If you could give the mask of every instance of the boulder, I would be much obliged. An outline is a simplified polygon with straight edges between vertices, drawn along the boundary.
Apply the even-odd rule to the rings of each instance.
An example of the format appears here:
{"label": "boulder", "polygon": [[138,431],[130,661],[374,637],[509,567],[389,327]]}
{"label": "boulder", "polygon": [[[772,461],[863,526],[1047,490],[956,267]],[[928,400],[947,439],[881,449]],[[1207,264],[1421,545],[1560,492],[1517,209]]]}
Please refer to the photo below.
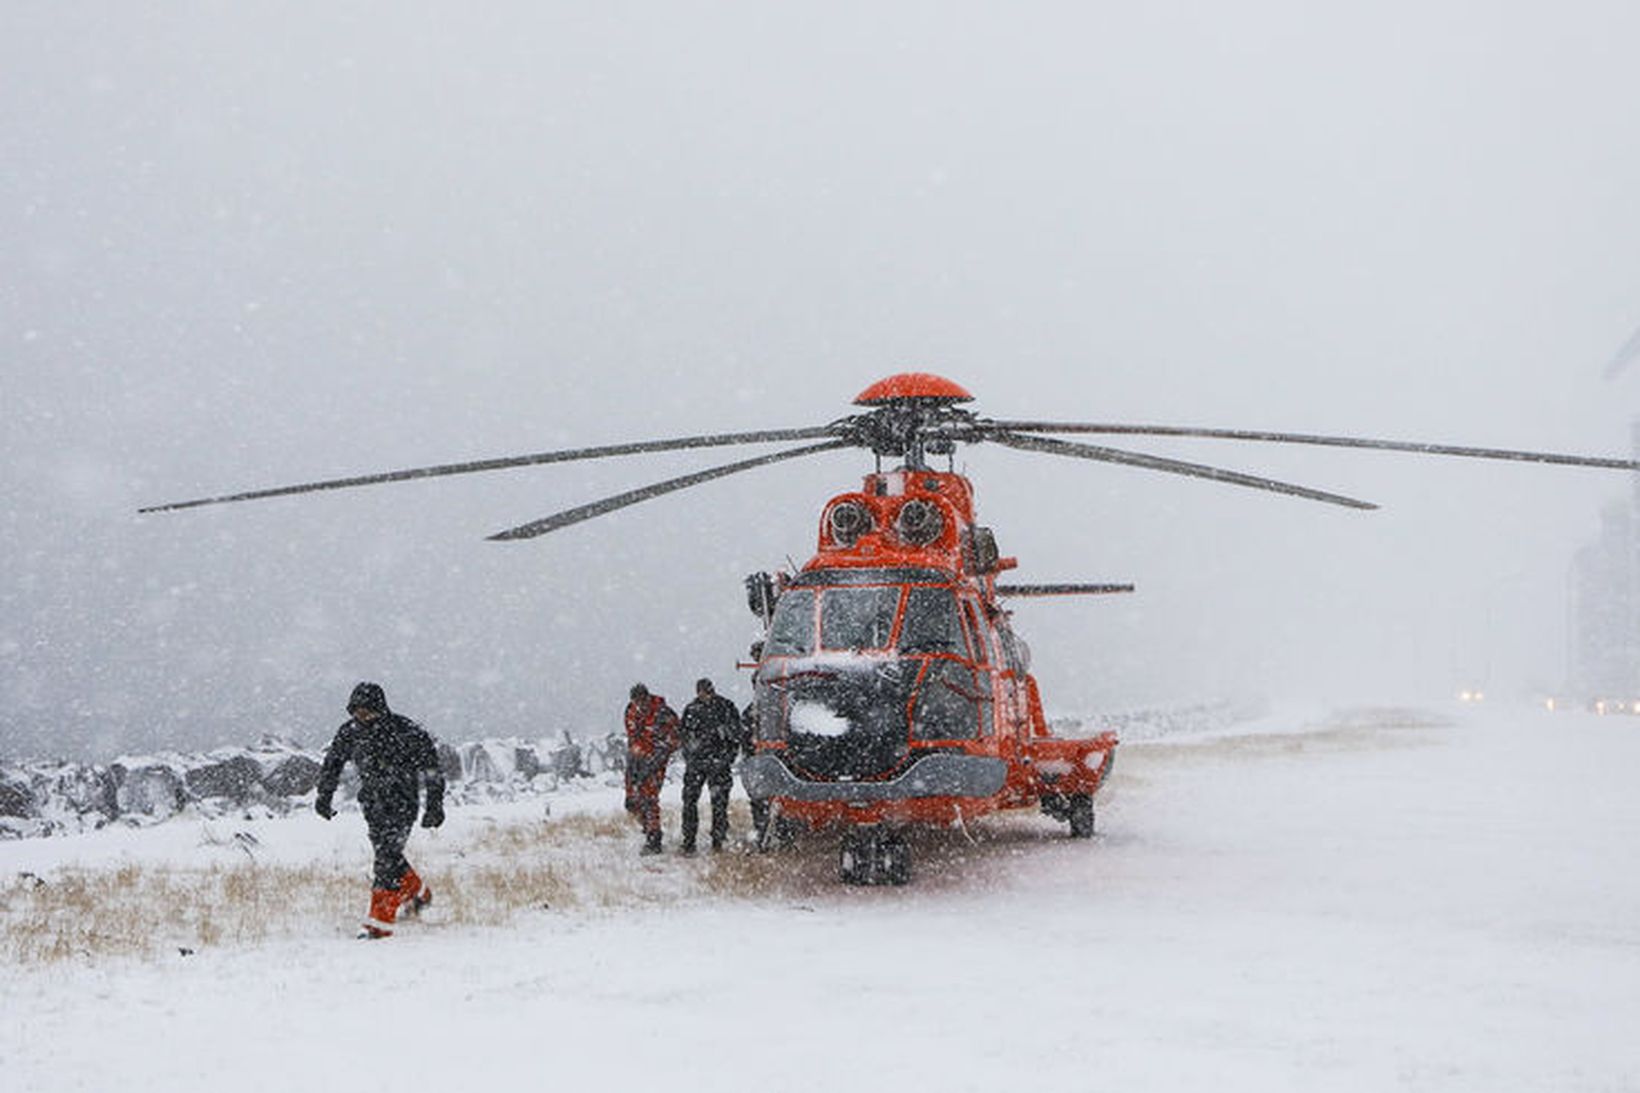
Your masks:
{"label": "boulder", "polygon": [[585,773],[594,775],[609,772],[619,772],[625,769],[626,746],[624,736],[620,734],[609,734],[604,736],[595,736],[589,739],[584,747],[581,766]]}
{"label": "boulder", "polygon": [[39,808],[63,815],[75,814],[83,816],[96,815],[105,820],[114,818],[120,812],[117,800],[117,780],[109,768],[99,765],[86,766],[67,762],[32,763],[27,770]]}
{"label": "boulder", "polygon": [[321,761],[313,756],[301,754],[291,754],[280,758],[265,769],[262,784],[270,795],[278,797],[289,797],[302,796],[314,790],[321,771]]}
{"label": "boulder", "polygon": [[111,768],[117,781],[116,800],[121,815],[134,814],[161,819],[167,818],[179,811],[187,801],[186,783],[183,776],[175,766],[154,758],[127,758],[115,762]]}
{"label": "boulder", "polygon": [[269,797],[280,798],[302,796],[314,790],[322,765],[322,754],[301,747],[293,742],[272,735],[264,737],[248,754],[258,764],[260,789]]}
{"label": "boulder", "polygon": [[262,767],[247,754],[238,750],[223,749],[204,757],[203,761],[190,765],[185,772],[184,781],[187,792],[196,799],[221,797],[240,805],[248,800],[254,788],[260,785]]}
{"label": "boulder", "polygon": [[562,736],[559,742],[548,751],[548,766],[558,781],[570,780],[583,772],[583,762],[582,749],[566,731]]}
{"label": "boulder", "polygon": [[542,770],[542,764],[534,747],[528,744],[518,744],[513,747],[513,772],[517,777],[527,781],[534,779]]}
{"label": "boulder", "polygon": [[0,817],[28,818],[36,814],[38,805],[29,782],[20,775],[9,771],[0,771]]}
{"label": "boulder", "polygon": [[497,761],[497,757],[484,742],[474,742],[464,745],[460,750],[464,781],[482,783],[504,781],[508,772]]}
{"label": "boulder", "polygon": [[450,782],[460,781],[463,776],[463,765],[460,752],[455,748],[440,740],[436,745],[440,769],[446,780]]}

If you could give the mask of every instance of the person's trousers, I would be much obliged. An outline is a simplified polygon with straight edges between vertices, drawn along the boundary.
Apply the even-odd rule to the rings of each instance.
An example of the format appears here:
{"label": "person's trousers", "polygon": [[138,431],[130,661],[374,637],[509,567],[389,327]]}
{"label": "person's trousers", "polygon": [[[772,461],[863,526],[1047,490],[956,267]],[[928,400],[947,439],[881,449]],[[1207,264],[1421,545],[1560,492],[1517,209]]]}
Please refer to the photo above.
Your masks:
{"label": "person's trousers", "polygon": [[733,780],[731,767],[722,765],[692,764],[685,767],[682,791],[682,840],[686,848],[695,845],[699,823],[699,800],[703,786],[709,790],[712,814],[710,834],[714,847],[721,846],[728,833],[728,802]]}

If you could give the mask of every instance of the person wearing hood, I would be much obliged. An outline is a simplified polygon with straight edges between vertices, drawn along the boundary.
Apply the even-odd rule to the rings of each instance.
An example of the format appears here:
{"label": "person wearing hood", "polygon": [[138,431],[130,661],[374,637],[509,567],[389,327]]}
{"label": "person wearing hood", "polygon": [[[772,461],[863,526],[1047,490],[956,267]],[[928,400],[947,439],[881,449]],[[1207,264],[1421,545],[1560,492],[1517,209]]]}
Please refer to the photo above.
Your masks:
{"label": "person wearing hood", "polygon": [[[363,681],[354,688],[347,703],[349,720],[340,727],[326,752],[317,786],[315,809],[327,821],[334,815],[333,798],[343,766],[351,760],[360,778],[358,797],[374,852],[373,886],[369,914],[358,937],[376,939],[391,936],[399,910],[419,912],[433,896],[404,856],[404,848],[420,811],[422,827],[435,828],[442,824],[445,783],[432,737],[417,723],[390,710],[381,686]],[[420,804],[425,786],[425,808]]]}

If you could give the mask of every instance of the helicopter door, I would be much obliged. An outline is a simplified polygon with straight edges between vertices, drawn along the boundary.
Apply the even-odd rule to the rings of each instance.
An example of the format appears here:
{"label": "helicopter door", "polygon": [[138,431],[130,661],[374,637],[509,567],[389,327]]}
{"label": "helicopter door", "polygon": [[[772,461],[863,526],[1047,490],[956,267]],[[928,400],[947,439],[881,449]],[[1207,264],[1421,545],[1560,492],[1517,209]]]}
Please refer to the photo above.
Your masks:
{"label": "helicopter door", "polygon": [[961,602],[962,613],[975,666],[975,688],[980,695],[984,696],[980,704],[980,735],[988,738],[994,734],[994,693],[992,683],[993,674],[989,664],[990,658],[986,632],[980,627],[973,603],[964,598]]}
{"label": "helicopter door", "polygon": [[1003,699],[1008,705],[1011,724],[1020,743],[1024,743],[1033,735],[1027,685],[1028,666],[1025,652],[1002,616],[997,621],[996,633],[1001,652],[1000,672],[1003,685]]}

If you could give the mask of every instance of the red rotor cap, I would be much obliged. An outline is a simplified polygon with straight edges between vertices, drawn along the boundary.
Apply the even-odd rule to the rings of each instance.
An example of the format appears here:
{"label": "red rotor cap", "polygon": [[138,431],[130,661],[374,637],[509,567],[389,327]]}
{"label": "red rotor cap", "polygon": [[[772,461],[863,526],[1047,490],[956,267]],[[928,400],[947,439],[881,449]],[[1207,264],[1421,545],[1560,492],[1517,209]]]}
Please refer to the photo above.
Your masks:
{"label": "red rotor cap", "polygon": [[897,374],[876,382],[860,393],[854,401],[855,405],[877,405],[899,400],[918,400],[947,402],[951,403],[972,401],[974,396],[954,382],[934,374],[913,372]]}

